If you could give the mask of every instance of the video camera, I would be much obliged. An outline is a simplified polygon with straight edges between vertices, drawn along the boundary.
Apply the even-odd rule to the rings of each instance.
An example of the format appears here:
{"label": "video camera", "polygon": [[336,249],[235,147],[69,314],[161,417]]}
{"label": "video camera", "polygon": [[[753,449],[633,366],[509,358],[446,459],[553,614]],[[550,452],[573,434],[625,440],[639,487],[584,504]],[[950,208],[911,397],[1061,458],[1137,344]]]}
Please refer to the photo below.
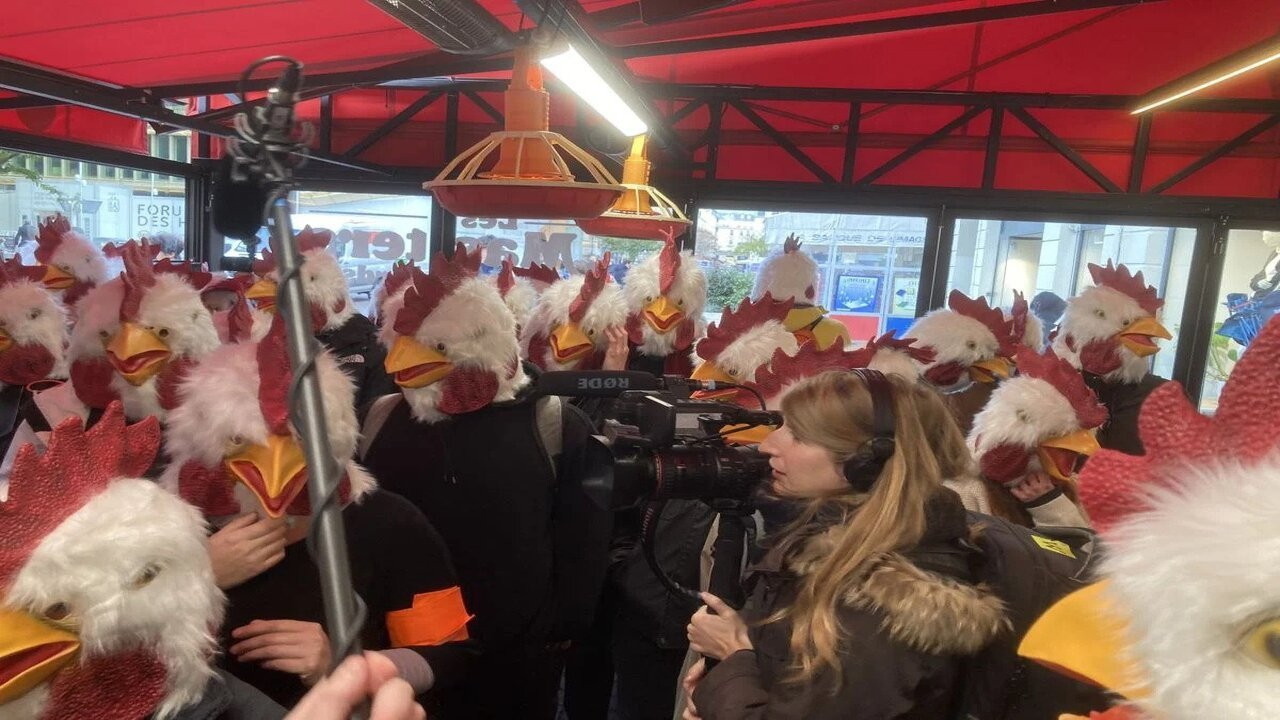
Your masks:
{"label": "video camera", "polygon": [[770,470],[767,457],[753,447],[726,445],[722,429],[781,424],[781,414],[765,410],[752,410],[733,404],[691,398],[693,391],[723,389],[731,384],[690,380],[676,376],[656,377],[647,373],[627,371],[544,372],[535,382],[535,390],[542,394],[613,398],[606,411],[602,434],[595,437],[588,454],[587,491],[598,504],[616,510],[631,508],[650,500],[699,499],[714,505],[726,502],[746,503]]}

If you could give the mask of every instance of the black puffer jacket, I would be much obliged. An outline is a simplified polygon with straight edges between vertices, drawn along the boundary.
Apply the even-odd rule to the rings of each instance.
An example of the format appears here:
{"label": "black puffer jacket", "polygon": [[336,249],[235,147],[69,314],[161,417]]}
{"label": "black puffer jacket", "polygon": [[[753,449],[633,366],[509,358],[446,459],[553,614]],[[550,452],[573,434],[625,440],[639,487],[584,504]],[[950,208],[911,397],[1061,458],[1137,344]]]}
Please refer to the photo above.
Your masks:
{"label": "black puffer jacket", "polygon": [[750,626],[754,650],[739,652],[715,666],[703,679],[691,698],[703,720],[934,720],[955,715],[962,658],[978,653],[1007,625],[1001,603],[994,595],[969,583],[967,552],[960,542],[968,533],[964,510],[957,496],[942,490],[930,504],[928,533],[914,552],[884,555],[868,567],[862,580],[843,599],[836,615],[848,638],[839,647],[841,671],[838,684],[831,670],[820,670],[814,678],[802,683],[791,682],[790,622],[757,624],[794,601],[803,577],[818,570],[821,561],[835,549],[835,527],[805,529],[813,535],[788,559],[771,550],[755,568],[754,586],[743,615]]}
{"label": "black puffer jacket", "polygon": [[359,409],[378,397],[399,391],[384,367],[386,352],[377,339],[377,327],[365,316],[357,313],[337,328],[320,332],[315,337],[332,352],[339,365],[356,383],[356,394],[355,407]]}
{"label": "black puffer jacket", "polygon": [[1168,380],[1149,373],[1136,383],[1106,382],[1100,376],[1085,372],[1084,377],[1087,385],[1097,394],[1099,401],[1106,407],[1109,416],[1107,422],[1098,430],[1097,439],[1101,447],[1135,455],[1144,455],[1144,448],[1138,433],[1138,421],[1140,408],[1148,395]]}

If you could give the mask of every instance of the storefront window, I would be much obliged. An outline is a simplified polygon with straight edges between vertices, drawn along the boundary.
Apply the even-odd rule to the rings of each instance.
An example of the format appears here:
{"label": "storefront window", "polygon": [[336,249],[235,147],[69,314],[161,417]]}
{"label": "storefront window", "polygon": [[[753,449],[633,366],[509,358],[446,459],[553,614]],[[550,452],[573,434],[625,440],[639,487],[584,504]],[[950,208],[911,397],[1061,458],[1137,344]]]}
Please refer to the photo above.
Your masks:
{"label": "storefront window", "polygon": [[1261,329],[1275,314],[1280,305],[1280,293],[1275,292],[1280,284],[1280,231],[1233,229],[1228,236],[1212,335],[1210,341],[1200,404],[1201,412],[1211,413],[1216,409],[1222,388],[1237,362]]}
{"label": "storefront window", "polygon": [[651,241],[598,237],[587,234],[572,221],[502,218],[459,217],[457,221],[456,239],[471,250],[482,248],[482,271],[486,273],[498,272],[503,259],[509,259],[519,267],[541,264],[556,268],[564,275],[584,272],[607,252],[611,253],[612,261],[610,271],[618,282],[622,282],[626,271],[632,263],[659,250],[662,244]]}
{"label": "storefront window", "polygon": [[180,177],[162,175],[129,168],[83,162],[48,156],[20,153],[0,149],[0,257],[22,256],[27,263],[33,263],[38,222],[57,213],[64,215],[75,229],[100,247],[107,243],[119,244],[130,239],[148,237],[162,245],[165,256],[182,259],[186,251],[186,221],[185,180]]}
{"label": "storefront window", "polygon": [[[1161,320],[1174,336],[1174,340],[1162,343],[1162,350],[1154,356],[1153,372],[1167,378],[1172,372],[1196,232],[1194,228],[1119,225],[1096,223],[1056,223],[1016,220],[961,218],[956,221],[948,285],[974,297],[985,297],[994,305],[1010,307],[1015,289],[1022,292],[1031,300],[1043,293],[1065,300],[1092,284],[1088,264],[1104,264],[1109,260],[1125,265],[1133,272],[1142,271],[1147,282],[1155,286],[1165,301]],[[1056,323],[1057,317],[1049,317],[1046,326]]]}
{"label": "storefront window", "polygon": [[927,220],[922,217],[905,216],[700,209],[696,253],[709,278],[708,319],[715,319],[724,305],[734,305],[750,292],[761,263],[770,255],[780,250],[787,236],[795,234],[820,267],[820,284],[816,301],[850,329],[852,339],[860,341],[887,330],[902,331],[914,320]]}

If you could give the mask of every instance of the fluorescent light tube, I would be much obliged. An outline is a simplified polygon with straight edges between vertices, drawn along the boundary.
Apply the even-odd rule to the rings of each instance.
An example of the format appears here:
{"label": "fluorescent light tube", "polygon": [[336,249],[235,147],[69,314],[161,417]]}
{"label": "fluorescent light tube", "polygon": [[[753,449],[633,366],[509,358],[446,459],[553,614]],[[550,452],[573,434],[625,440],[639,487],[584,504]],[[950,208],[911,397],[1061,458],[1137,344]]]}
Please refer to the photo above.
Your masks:
{"label": "fluorescent light tube", "polygon": [[1236,77],[1240,75],[1272,62],[1280,59],[1280,50],[1247,64],[1195,85],[1189,88],[1146,104],[1134,110],[1131,114],[1140,114],[1183,98]]}
{"label": "fluorescent light tube", "polygon": [[566,49],[543,57],[540,63],[580,98],[612,124],[625,136],[631,137],[647,132],[647,125],[640,117],[572,45],[565,45]]}

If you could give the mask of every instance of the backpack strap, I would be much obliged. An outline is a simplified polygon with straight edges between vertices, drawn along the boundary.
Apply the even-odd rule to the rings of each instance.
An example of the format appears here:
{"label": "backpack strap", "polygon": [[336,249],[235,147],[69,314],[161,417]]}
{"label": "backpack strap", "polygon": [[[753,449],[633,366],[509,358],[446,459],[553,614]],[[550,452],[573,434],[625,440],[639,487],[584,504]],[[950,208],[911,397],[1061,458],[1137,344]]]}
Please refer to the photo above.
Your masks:
{"label": "backpack strap", "polygon": [[402,394],[397,392],[380,397],[368,406],[361,424],[361,435],[357,450],[357,459],[363,461],[374,440],[394,409],[399,405],[403,398]]}

